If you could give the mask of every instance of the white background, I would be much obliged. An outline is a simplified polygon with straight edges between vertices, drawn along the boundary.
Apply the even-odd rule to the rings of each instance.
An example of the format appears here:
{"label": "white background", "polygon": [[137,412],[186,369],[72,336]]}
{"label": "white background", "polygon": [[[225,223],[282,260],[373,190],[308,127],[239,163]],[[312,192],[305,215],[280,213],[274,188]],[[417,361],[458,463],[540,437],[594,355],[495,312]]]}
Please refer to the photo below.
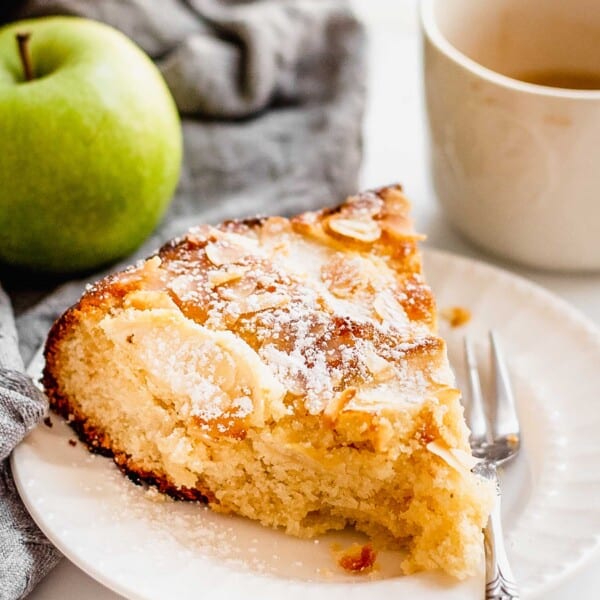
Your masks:
{"label": "white background", "polygon": [[[591,276],[551,274],[524,270],[486,255],[465,242],[449,228],[438,208],[430,182],[426,158],[426,133],[421,74],[421,42],[418,25],[417,0],[352,0],[367,25],[369,38],[369,70],[367,111],[364,128],[365,158],[361,175],[361,187],[373,187],[395,182],[402,183],[413,204],[413,210],[418,229],[429,236],[426,245],[481,259],[527,277],[563,297],[600,325],[600,274]],[[28,597],[32,600],[62,600],[67,597],[88,600],[114,600],[119,597],[91,579],[65,558]],[[586,567],[554,591],[545,596],[545,600],[562,600],[570,598],[581,600],[597,600],[600,587],[600,557],[595,557]]]}

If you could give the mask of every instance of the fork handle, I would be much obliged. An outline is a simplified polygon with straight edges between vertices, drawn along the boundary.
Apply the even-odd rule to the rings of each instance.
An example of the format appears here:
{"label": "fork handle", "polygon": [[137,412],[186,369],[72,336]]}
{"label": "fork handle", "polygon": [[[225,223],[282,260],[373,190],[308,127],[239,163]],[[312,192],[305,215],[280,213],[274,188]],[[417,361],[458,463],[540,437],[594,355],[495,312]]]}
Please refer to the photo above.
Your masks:
{"label": "fork handle", "polygon": [[517,587],[506,553],[501,517],[501,498],[500,489],[497,484],[497,498],[484,532],[486,563],[486,577],[485,600],[519,600],[520,596]]}

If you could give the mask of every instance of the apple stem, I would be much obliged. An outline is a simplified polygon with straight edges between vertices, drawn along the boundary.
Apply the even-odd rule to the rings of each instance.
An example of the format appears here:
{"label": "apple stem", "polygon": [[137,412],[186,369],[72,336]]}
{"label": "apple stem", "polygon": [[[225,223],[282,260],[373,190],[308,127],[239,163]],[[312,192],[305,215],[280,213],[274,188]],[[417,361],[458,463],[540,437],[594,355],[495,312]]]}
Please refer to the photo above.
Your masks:
{"label": "apple stem", "polygon": [[25,81],[30,81],[34,79],[31,58],[29,50],[29,41],[31,36],[31,32],[16,33],[16,38],[18,46],[20,58],[25,78]]}

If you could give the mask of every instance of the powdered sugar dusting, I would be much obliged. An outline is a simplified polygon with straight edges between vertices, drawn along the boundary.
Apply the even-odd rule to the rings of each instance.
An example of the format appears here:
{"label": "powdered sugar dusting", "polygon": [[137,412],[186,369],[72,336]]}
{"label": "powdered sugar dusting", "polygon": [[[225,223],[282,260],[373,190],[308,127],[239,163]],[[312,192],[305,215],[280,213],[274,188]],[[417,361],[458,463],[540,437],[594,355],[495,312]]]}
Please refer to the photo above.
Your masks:
{"label": "powdered sugar dusting", "polygon": [[[277,242],[248,230],[249,243],[241,243],[245,233],[243,227],[234,234],[221,230],[216,237],[205,236],[202,243],[187,249],[177,248],[176,260],[163,260],[163,267],[172,274],[168,287],[183,313],[213,330],[227,330],[242,338],[257,354],[288,394],[301,400],[308,413],[322,413],[332,401],[349,386],[369,390],[369,406],[374,395],[394,405],[423,401],[438,367],[437,360],[422,360],[424,354],[439,357],[440,340],[431,332],[428,319],[411,316],[404,307],[413,308],[413,298],[431,294],[416,275],[399,284],[397,274],[385,258],[367,253],[346,253],[293,231],[288,222],[277,220]],[[201,384],[192,376],[189,380],[199,395],[213,392],[208,381]],[[235,269],[236,277],[229,279],[222,274],[225,262],[228,269]],[[215,413],[204,413],[203,418],[212,418],[219,410],[219,402],[214,402]],[[238,411],[244,412],[246,404],[242,394]]]}

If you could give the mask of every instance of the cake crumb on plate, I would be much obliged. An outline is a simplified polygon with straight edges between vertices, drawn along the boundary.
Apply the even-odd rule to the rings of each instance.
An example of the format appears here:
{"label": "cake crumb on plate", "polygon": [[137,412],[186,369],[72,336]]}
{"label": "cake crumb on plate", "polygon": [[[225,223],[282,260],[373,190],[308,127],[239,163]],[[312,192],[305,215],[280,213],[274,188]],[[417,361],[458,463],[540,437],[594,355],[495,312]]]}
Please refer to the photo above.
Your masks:
{"label": "cake crumb on plate", "polygon": [[355,543],[344,550],[340,552],[332,547],[332,551],[336,557],[338,565],[348,573],[356,574],[371,573],[376,565],[377,554],[371,543],[363,544]]}
{"label": "cake crumb on plate", "polygon": [[471,319],[471,312],[468,308],[459,306],[453,306],[441,310],[440,313],[441,317],[445,319],[453,328],[460,327],[468,323]]}

